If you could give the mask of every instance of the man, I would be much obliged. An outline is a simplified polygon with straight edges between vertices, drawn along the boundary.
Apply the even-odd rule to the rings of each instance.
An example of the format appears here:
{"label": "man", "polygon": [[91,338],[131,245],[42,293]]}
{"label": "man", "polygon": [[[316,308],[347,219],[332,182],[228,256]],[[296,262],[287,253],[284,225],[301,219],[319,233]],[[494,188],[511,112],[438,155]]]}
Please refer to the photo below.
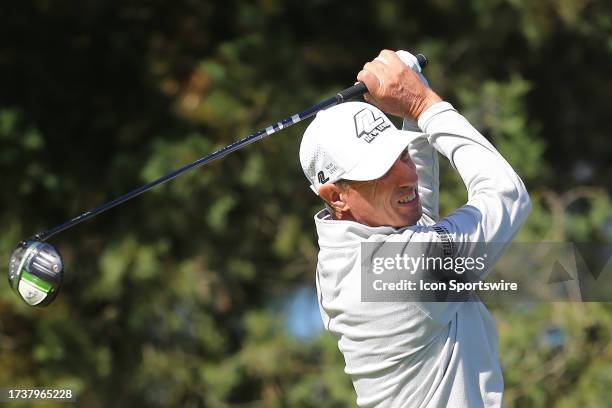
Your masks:
{"label": "man", "polygon": [[[300,151],[300,161],[313,190],[324,200],[327,208],[314,215],[320,246],[316,278],[321,314],[325,328],[336,336],[357,394],[357,404],[361,407],[502,407],[503,380],[498,357],[496,328],[491,315],[480,301],[448,302],[393,301],[385,302],[362,302],[362,244],[369,243],[380,248],[399,243],[447,244],[455,257],[474,255],[472,243],[502,243],[495,249],[490,249],[482,279],[500,255],[504,246],[512,240],[531,208],[527,192],[521,180],[496,149],[453,108],[426,85],[413,56],[407,53],[385,50],[374,60],[367,63],[357,77],[369,90],[365,100],[386,112],[404,118],[403,130],[399,131],[379,109],[367,103],[349,102],[320,112],[304,133]],[[438,217],[438,152],[445,156],[459,173],[468,191],[468,202],[445,218]]]}

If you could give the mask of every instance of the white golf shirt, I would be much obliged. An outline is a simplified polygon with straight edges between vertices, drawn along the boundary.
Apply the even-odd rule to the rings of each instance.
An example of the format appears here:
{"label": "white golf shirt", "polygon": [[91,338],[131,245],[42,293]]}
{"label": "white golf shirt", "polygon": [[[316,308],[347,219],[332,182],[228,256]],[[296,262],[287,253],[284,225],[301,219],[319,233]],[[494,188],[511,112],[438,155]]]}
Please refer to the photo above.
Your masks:
{"label": "white golf shirt", "polygon": [[[521,180],[498,151],[447,102],[440,102],[429,108],[418,120],[418,128],[405,120],[403,130],[410,139],[410,155],[416,166],[419,179],[418,190],[424,214],[417,224],[399,229],[388,227],[371,227],[350,221],[333,220],[325,209],[314,216],[320,245],[316,279],[320,309],[325,328],[335,335],[346,363],[345,372],[351,376],[357,395],[357,404],[361,407],[409,408],[424,407],[502,407],[503,379],[498,357],[497,334],[494,320],[482,302],[361,302],[361,243],[434,242],[451,239],[456,257],[470,250],[469,243],[478,242],[510,243],[531,209],[528,194]],[[468,202],[441,221],[438,215],[438,170],[437,151],[448,158],[461,177],[468,191]],[[503,244],[496,253],[488,253],[487,272],[503,252]]]}

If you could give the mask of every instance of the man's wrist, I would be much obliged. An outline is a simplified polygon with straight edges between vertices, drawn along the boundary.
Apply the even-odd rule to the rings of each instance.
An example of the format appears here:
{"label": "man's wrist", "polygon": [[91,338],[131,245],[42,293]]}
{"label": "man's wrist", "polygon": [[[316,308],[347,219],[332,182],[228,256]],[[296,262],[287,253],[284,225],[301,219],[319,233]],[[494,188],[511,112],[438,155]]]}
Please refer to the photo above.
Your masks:
{"label": "man's wrist", "polygon": [[419,128],[423,132],[428,133],[429,127],[437,116],[445,112],[450,111],[456,112],[455,108],[449,103],[444,101],[442,101],[432,105],[422,113],[418,120],[417,124]]}
{"label": "man's wrist", "polygon": [[421,115],[429,108],[437,103],[442,102],[442,100],[435,92],[428,88],[427,94],[422,100],[422,101],[417,108],[416,113],[415,111],[413,117],[415,121],[418,121]]}

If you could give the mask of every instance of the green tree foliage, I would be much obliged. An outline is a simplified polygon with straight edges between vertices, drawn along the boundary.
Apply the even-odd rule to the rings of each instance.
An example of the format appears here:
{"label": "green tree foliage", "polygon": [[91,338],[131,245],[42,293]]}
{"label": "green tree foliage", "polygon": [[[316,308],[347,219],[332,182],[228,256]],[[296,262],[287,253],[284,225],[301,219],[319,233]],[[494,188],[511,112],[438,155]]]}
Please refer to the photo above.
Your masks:
{"label": "green tree foliage", "polygon": [[[402,2],[255,1],[56,2],[36,0],[3,4],[0,22],[0,171],[2,175],[0,261],[4,266],[18,240],[60,222],[296,112],[351,84],[362,65],[384,48],[424,52],[432,61],[426,72],[432,86],[485,133],[526,180],[535,208],[518,239],[529,240],[610,242],[612,236],[609,98],[612,88],[612,13],[607,2],[494,0]],[[354,394],[334,339],[324,333],[311,342],[301,342],[285,332],[280,305],[300,285],[312,285],[318,247],[311,217],[321,205],[308,189],[297,160],[303,123],[185,176],[52,239],[66,260],[64,291],[47,309],[29,309],[4,285],[0,286],[0,386],[72,387],[78,392],[78,406],[353,407]],[[509,407],[598,407],[610,399],[612,310],[605,304],[558,304],[496,309]],[[459,178],[445,165],[442,177],[441,209],[445,215],[467,199]],[[562,343],[550,345],[551,332],[562,338]]]}

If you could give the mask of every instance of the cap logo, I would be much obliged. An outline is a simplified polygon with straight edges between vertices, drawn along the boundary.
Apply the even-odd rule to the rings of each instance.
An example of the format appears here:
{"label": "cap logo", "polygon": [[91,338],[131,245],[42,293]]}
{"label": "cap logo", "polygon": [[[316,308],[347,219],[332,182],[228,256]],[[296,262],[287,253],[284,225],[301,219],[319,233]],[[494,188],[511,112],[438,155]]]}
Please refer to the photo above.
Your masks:
{"label": "cap logo", "polygon": [[371,143],[380,133],[391,126],[383,117],[376,117],[374,112],[369,109],[365,108],[354,115],[354,119],[357,139],[362,137],[367,143]]}
{"label": "cap logo", "polygon": [[317,175],[319,183],[321,184],[325,184],[329,179],[328,177],[326,178],[324,173],[323,171],[319,171]]}

